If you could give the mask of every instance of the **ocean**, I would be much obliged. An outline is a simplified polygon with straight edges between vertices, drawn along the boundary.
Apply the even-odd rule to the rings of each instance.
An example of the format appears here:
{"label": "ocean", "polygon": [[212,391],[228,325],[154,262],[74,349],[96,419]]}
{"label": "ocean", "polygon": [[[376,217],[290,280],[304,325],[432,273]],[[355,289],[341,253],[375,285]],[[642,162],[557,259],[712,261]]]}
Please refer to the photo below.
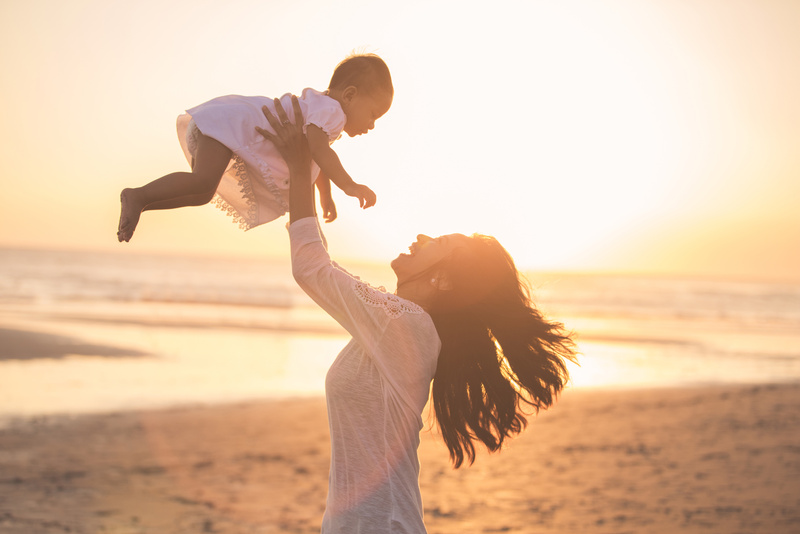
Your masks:
{"label": "ocean", "polygon": [[[287,259],[210,258],[59,251],[0,249],[0,423],[16,418],[322,395],[326,370],[348,339],[344,331],[295,286]],[[666,277],[563,273],[528,273],[536,303],[549,318],[562,322],[577,335],[581,366],[571,366],[571,388],[647,388],[800,381],[800,284]],[[347,269],[373,284],[393,287],[393,277],[387,267],[343,264]]]}

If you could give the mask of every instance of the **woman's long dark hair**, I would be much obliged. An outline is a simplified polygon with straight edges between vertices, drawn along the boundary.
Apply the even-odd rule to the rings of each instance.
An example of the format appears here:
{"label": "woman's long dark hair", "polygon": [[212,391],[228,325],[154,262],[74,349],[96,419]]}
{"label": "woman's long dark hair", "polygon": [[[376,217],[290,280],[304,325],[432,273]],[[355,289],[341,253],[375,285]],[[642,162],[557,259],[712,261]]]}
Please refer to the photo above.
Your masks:
{"label": "woman's long dark hair", "polygon": [[432,389],[432,399],[437,422],[455,468],[459,468],[466,458],[471,465],[475,459],[475,441],[479,440],[492,452],[500,450],[506,437],[520,433],[527,423],[526,416],[552,405],[568,380],[567,360],[576,361],[575,345],[560,323],[547,321],[531,302],[528,286],[518,272],[511,257],[494,238],[477,234],[472,236],[469,247],[456,249],[452,255],[435,267],[448,284],[446,290],[440,290],[428,308],[442,342]]}

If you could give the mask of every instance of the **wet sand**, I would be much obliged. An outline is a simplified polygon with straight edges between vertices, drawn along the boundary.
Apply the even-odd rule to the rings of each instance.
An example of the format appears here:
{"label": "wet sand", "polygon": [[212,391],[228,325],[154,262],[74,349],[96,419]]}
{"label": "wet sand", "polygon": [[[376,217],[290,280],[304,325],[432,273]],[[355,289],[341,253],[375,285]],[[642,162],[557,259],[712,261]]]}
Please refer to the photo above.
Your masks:
{"label": "wet sand", "polygon": [[[800,385],[766,385],[699,389],[659,389],[635,391],[568,390],[556,407],[533,420],[524,434],[497,455],[481,454],[473,467],[454,471],[450,468],[446,450],[432,431],[423,433],[421,482],[426,520],[430,534],[511,532],[518,533],[787,533],[800,531]],[[0,431],[0,531],[8,534],[71,533],[318,533],[325,502],[329,455],[324,399],[307,399],[21,420]]]}

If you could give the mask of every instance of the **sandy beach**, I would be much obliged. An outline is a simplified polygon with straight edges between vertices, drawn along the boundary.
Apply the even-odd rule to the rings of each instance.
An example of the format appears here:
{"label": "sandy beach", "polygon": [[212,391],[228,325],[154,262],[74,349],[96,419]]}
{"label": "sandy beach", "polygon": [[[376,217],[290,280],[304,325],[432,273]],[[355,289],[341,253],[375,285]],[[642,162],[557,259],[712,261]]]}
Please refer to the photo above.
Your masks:
{"label": "sandy beach", "polygon": [[[203,263],[180,258],[146,258],[133,262],[108,256],[12,251],[0,257],[0,519],[1,534],[319,533],[327,493],[329,438],[323,390],[325,373],[347,338],[328,316],[300,297],[284,266],[257,262],[237,266],[242,276],[225,278],[232,265],[226,261]],[[581,367],[571,371],[573,381],[556,406],[532,420],[527,430],[497,455],[480,454],[474,467],[453,471],[444,445],[432,430],[423,432],[420,456],[425,521],[431,534],[497,533],[656,534],[668,533],[773,534],[800,533],[800,316],[800,290],[797,286],[676,279],[560,276],[539,290],[543,306],[580,333]]]}
{"label": "sandy beach", "polygon": [[[498,455],[481,454],[473,467],[454,471],[449,467],[446,450],[433,432],[423,432],[421,481],[427,525],[430,533],[499,532],[540,533],[788,533],[800,531],[800,384],[618,391],[568,390],[556,407],[533,420],[525,433]],[[0,531],[8,534],[81,533],[307,533],[318,532],[325,501],[328,466],[328,435],[324,399],[305,399],[22,420],[0,431]]]}

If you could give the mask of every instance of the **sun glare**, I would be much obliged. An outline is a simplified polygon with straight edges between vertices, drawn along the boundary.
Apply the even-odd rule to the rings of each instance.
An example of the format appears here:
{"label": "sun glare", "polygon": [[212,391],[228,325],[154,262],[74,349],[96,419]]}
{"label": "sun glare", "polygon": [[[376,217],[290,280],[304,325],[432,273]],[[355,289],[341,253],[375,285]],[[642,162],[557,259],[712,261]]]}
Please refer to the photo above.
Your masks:
{"label": "sun glare", "polygon": [[[796,228],[796,212],[790,200],[800,193],[796,152],[800,55],[793,4],[713,1],[689,5],[672,2],[508,1],[492,11],[469,3],[413,1],[346,14],[327,4],[312,3],[302,36],[288,23],[298,14],[292,4],[270,7],[270,39],[292,53],[262,53],[263,18],[238,16],[263,9],[256,1],[238,0],[214,17],[217,8],[176,3],[156,16],[147,4],[104,4],[91,0],[74,7],[53,2],[45,17],[39,9],[20,2],[4,9],[1,55],[15,74],[0,83],[5,106],[4,160],[8,162],[6,198],[36,198],[43,217],[29,217],[28,202],[10,202],[0,213],[0,243],[9,246],[120,248],[114,237],[119,190],[187,167],[175,137],[174,118],[186,108],[224,93],[276,95],[309,87],[324,89],[334,64],[354,49],[379,53],[390,66],[395,86],[395,102],[370,135],[337,141],[334,147],[352,177],[376,190],[379,203],[365,213],[340,194],[340,219],[326,228],[341,257],[383,261],[404,248],[417,233],[479,232],[496,235],[526,268],[589,269],[607,266],[626,267],[636,235],[684,232],[687,225],[747,214],[742,223],[758,227],[767,219]],[[201,253],[210,248],[234,254],[286,254],[285,231],[270,229],[233,237],[224,218],[209,208],[146,217],[132,250]],[[60,137],[41,158],[42,135]],[[147,28],[155,39],[139,39],[138,28]],[[324,47],[305,35],[326,35]],[[761,250],[755,237],[742,246]],[[41,180],[14,179],[31,175],[33,170]],[[74,24],[86,23],[75,38]],[[219,36],[197,41],[195,35]],[[779,264],[763,258],[761,266]]]}
{"label": "sun glare", "polygon": [[[632,226],[640,226],[668,193],[685,157],[686,144],[673,84],[653,57],[665,52],[666,42],[658,37],[667,31],[655,15],[639,8],[653,40],[642,42],[642,29],[615,11],[588,6],[580,15],[567,6],[537,4],[522,8],[518,18],[495,30],[486,29],[495,54],[478,42],[466,41],[453,68],[441,69],[440,63],[395,64],[397,97],[393,107],[370,138],[336,148],[360,176],[374,176],[384,194],[370,227],[380,229],[383,242],[393,240],[395,250],[416,233],[480,232],[498,236],[524,265],[536,268],[584,267],[586,260],[602,252],[603,244],[622,238]],[[416,43],[422,56],[430,43]],[[377,160],[391,163],[380,167],[365,162]]]}

